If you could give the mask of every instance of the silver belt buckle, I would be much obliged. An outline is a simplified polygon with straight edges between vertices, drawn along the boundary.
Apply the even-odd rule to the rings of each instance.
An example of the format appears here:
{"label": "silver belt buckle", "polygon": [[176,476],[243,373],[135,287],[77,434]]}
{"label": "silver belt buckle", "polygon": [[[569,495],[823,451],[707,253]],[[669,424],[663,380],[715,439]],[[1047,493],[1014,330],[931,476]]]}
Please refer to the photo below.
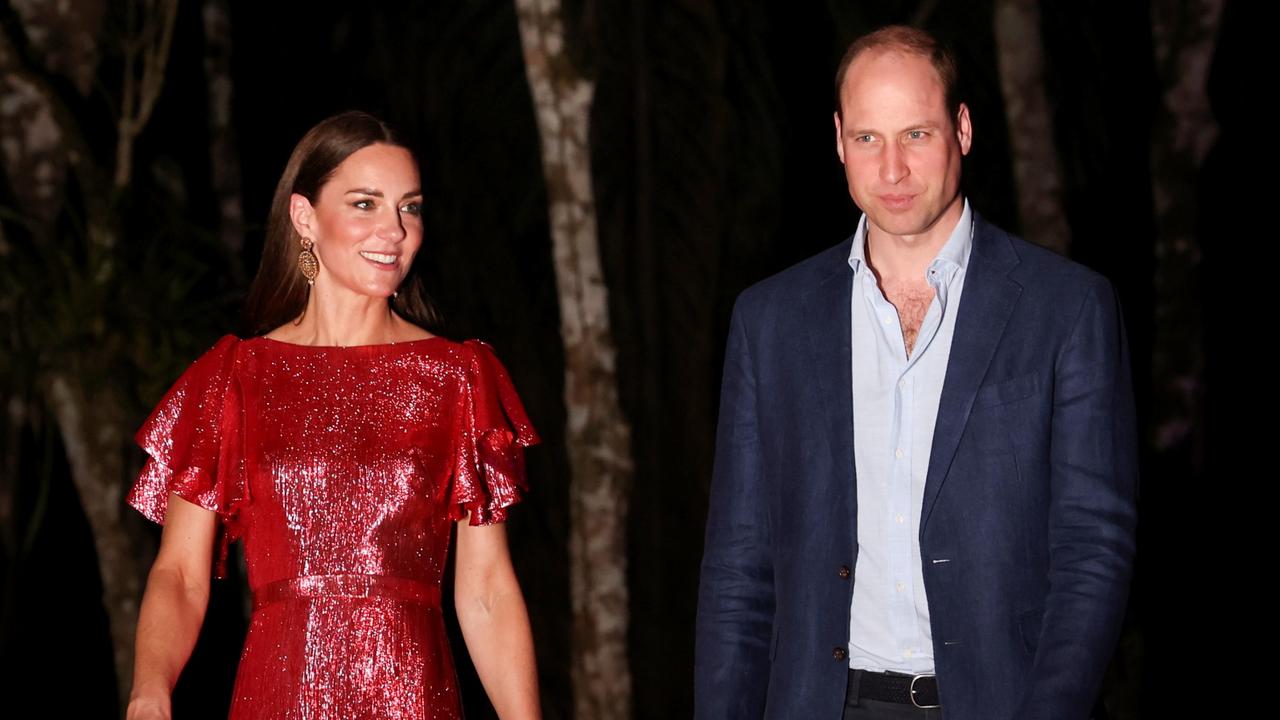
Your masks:
{"label": "silver belt buckle", "polygon": [[929,677],[936,677],[933,675],[914,675],[911,680],[909,691],[909,696],[912,703],[915,707],[922,709],[928,709],[939,708],[941,704],[923,705],[916,700],[916,693],[915,684],[919,679]]}

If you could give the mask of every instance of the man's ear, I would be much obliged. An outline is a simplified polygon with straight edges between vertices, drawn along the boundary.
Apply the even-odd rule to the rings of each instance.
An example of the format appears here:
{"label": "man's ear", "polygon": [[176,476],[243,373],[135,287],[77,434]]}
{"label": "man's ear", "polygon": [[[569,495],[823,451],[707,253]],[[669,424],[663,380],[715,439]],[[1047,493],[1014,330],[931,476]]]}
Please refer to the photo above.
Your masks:
{"label": "man's ear", "polygon": [[966,104],[960,103],[955,120],[957,139],[959,143],[962,155],[967,155],[970,151],[972,140],[972,129],[969,111]]}
{"label": "man's ear", "polygon": [[835,128],[836,147],[838,156],[843,165],[845,159],[842,138],[842,119],[839,112],[837,111],[833,113],[833,117]]}

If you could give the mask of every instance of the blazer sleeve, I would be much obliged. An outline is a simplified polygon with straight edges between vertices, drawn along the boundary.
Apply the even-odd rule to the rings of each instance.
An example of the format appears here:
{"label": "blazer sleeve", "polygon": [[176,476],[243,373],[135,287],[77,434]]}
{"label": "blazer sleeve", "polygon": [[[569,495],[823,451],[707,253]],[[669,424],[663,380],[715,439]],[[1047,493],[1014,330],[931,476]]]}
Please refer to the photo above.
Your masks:
{"label": "blazer sleeve", "polygon": [[1088,717],[1117,641],[1126,606],[1135,548],[1136,500],[1138,477],[1136,420],[1128,349],[1118,301],[1110,283],[1098,276],[1081,307],[1070,336],[1056,361],[1051,429],[1048,592],[1038,645],[1027,689],[1016,717],[1027,719],[1070,718],[1076,720]]}
{"label": "blazer sleeve", "polygon": [[761,717],[764,712],[770,668],[770,643],[775,608],[770,535],[769,496],[763,471],[757,403],[757,379],[743,318],[743,303],[739,299],[733,313],[725,358],[715,454],[697,612],[695,650],[695,717],[702,720]]}

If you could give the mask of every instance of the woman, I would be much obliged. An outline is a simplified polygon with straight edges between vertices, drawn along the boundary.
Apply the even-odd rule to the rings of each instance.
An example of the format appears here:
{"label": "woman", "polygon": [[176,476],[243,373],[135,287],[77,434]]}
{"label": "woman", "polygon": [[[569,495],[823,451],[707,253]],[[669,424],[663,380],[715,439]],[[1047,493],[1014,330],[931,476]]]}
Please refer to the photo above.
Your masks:
{"label": "woman", "polygon": [[501,718],[533,718],[539,711],[530,627],[501,522],[524,485],[523,448],[538,441],[507,374],[488,346],[473,340],[457,344],[421,329],[429,313],[419,285],[408,272],[422,240],[421,191],[415,160],[382,123],[363,113],[345,113],[319,123],[298,144],[276,189],[262,261],[246,311],[257,338],[224,337],[180,378],[136,436],[151,457],[129,496],[130,504],[165,528],[142,603],[129,719],[168,718],[170,693],[195,643],[207,604],[213,550],[224,564],[227,540],[243,537],[254,609],[236,680],[232,718],[456,718],[462,715],[440,610],[440,585],[453,523],[457,521],[455,601],[463,636],[482,683]]}

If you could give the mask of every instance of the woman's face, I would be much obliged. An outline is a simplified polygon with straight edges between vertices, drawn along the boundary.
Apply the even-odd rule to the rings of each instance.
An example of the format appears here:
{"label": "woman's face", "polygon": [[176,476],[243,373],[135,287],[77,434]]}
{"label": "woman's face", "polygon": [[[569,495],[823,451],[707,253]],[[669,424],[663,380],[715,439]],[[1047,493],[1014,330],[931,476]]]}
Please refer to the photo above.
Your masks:
{"label": "woman's face", "polygon": [[320,191],[314,205],[296,193],[291,199],[291,213],[297,230],[302,237],[312,239],[321,270],[316,282],[317,292],[347,291],[366,296],[385,298],[391,296],[403,281],[422,242],[421,192],[419,175],[413,158],[406,149],[385,144],[374,144],[360,149],[343,161]]}

